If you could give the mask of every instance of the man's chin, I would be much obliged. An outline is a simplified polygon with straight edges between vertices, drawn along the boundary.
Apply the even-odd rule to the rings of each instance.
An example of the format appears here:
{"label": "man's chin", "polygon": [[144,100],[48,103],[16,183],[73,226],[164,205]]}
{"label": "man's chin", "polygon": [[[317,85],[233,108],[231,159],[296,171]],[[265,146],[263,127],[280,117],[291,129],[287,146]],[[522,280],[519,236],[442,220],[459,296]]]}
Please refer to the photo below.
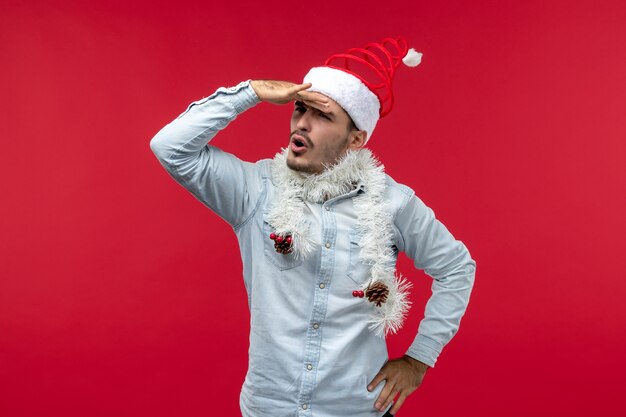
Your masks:
{"label": "man's chin", "polygon": [[316,170],[312,164],[304,159],[303,157],[295,154],[290,150],[286,159],[286,163],[288,167],[292,170],[305,173],[316,173]]}

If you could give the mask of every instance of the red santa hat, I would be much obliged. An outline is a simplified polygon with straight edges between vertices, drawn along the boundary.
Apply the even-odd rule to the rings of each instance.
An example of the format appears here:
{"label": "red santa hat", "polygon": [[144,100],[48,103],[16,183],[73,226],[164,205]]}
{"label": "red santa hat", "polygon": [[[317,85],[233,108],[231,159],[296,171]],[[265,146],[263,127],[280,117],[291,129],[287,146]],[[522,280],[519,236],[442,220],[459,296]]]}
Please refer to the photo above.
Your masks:
{"label": "red santa hat", "polygon": [[352,48],[344,53],[335,54],[328,58],[323,66],[315,67],[310,70],[304,78],[303,83],[311,83],[312,87],[308,91],[320,92],[337,102],[350,116],[359,130],[363,130],[367,132],[366,144],[370,138],[379,119],[385,116],[393,109],[394,101],[392,83],[395,72],[402,61],[406,66],[416,67],[421,61],[422,54],[408,47],[404,37],[384,38],[380,43],[369,43],[361,48]]}

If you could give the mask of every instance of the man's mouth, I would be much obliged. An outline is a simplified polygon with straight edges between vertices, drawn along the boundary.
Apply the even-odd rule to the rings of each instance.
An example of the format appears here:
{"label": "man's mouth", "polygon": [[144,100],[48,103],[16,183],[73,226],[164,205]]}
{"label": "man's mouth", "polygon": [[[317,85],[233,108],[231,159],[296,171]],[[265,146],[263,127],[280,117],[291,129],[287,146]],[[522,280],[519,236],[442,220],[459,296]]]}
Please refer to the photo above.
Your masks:
{"label": "man's mouth", "polygon": [[297,134],[293,134],[291,138],[290,145],[290,149],[295,153],[301,153],[307,150],[309,146],[308,147],[308,143],[304,137]]}

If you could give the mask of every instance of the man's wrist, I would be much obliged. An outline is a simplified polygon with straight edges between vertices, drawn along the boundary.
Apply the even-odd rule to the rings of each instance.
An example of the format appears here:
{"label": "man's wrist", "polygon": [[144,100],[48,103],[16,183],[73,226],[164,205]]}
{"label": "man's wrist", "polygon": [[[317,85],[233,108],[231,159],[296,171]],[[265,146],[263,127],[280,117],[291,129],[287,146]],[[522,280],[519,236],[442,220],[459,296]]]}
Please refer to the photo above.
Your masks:
{"label": "man's wrist", "polygon": [[443,348],[442,345],[431,338],[420,333],[418,333],[415,338],[414,341],[405,354],[426,364],[433,368]]}
{"label": "man's wrist", "polygon": [[261,100],[257,91],[257,87],[256,89],[255,86],[258,81],[256,80],[249,80],[249,84],[251,88],[252,89],[259,100]]}
{"label": "man's wrist", "polygon": [[405,354],[402,358],[416,368],[419,372],[424,373],[430,368],[430,366],[420,361],[419,360]]}
{"label": "man's wrist", "polygon": [[235,86],[229,87],[222,87],[217,90],[226,93],[237,114],[240,114],[258,104],[260,101],[250,84],[250,80],[240,82],[240,83]]}

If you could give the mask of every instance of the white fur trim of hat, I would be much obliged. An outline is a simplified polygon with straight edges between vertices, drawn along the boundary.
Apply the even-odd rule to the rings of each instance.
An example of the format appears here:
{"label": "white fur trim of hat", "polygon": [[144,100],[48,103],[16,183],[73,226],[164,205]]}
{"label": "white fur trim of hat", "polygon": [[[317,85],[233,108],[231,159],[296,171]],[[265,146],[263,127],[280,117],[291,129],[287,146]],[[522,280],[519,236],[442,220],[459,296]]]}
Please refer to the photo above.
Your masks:
{"label": "white fur trim of hat", "polygon": [[327,96],[339,104],[350,116],[359,130],[363,130],[367,132],[366,143],[370,138],[379,119],[380,104],[378,99],[375,94],[366,87],[364,83],[356,77],[344,71],[328,67],[314,67],[308,72],[304,78],[303,83],[311,83],[312,87],[306,91],[318,92]]}

